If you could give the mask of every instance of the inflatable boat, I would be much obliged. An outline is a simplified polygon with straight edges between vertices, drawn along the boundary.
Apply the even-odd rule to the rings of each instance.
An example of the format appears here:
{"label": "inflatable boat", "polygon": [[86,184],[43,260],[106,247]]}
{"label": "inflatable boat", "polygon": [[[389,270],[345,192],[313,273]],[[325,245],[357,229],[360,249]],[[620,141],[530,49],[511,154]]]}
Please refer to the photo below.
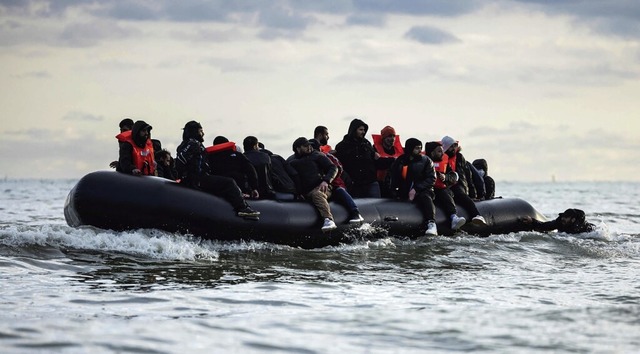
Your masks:
{"label": "inflatable boat", "polygon": [[[421,214],[414,204],[395,200],[366,198],[355,200],[366,225],[353,225],[348,222],[349,212],[342,206],[334,202],[329,203],[338,229],[325,233],[321,231],[322,220],[313,206],[305,201],[260,200],[250,201],[251,207],[261,212],[259,220],[246,219],[236,216],[230,204],[221,198],[196,190],[190,189],[172,181],[156,177],[133,176],[111,171],[99,171],[87,175],[80,179],[70,192],[65,202],[64,213],[67,224],[73,227],[88,226],[119,231],[150,228],[199,236],[205,239],[226,240],[264,241],[304,248],[315,248],[348,243],[364,238],[398,237],[415,238],[424,235],[425,225]],[[546,222],[546,218],[524,200],[516,198],[501,198],[476,203],[479,211],[486,220],[488,226],[478,227],[469,223],[461,229],[469,234],[481,236],[521,231],[525,229],[517,218],[527,216]],[[439,235],[452,235],[449,218],[437,207],[436,219]],[[470,219],[465,210],[458,206],[458,215]]]}

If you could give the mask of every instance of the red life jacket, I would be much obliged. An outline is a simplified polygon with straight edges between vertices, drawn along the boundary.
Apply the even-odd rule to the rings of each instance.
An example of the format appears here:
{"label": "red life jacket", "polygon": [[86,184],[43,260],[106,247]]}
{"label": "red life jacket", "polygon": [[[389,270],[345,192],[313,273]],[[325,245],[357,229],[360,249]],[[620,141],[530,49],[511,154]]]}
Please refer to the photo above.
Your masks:
{"label": "red life jacket", "polygon": [[231,150],[236,151],[236,144],[233,142],[229,141],[229,142],[222,143],[211,146],[210,146],[205,149],[208,154],[214,153],[222,151]]}
{"label": "red life jacket", "polygon": [[326,154],[327,153],[329,153],[332,149],[330,145],[322,145],[324,146],[320,146],[320,151]]}
{"label": "red life jacket", "polygon": [[[393,148],[394,146],[394,154],[390,154],[386,153],[384,148],[382,144],[383,142],[382,136],[379,134],[372,134],[373,144],[375,149],[382,158],[386,158],[390,157],[397,158],[403,154],[404,150],[400,141],[400,136],[396,134],[395,138]],[[386,177],[388,171],[383,169],[381,170],[377,170],[377,181],[384,181]]]}
{"label": "red life jacket", "polygon": [[123,142],[127,141],[126,139],[130,138],[132,133],[131,129],[127,131],[123,132],[115,136],[116,138],[119,142]]}
{"label": "red life jacket", "polygon": [[131,131],[127,131],[117,135],[116,137],[119,142],[125,142],[130,144],[133,148],[132,159],[133,165],[144,175],[155,175],[155,164],[153,144],[151,139],[147,139],[145,146],[140,148],[133,140]]}

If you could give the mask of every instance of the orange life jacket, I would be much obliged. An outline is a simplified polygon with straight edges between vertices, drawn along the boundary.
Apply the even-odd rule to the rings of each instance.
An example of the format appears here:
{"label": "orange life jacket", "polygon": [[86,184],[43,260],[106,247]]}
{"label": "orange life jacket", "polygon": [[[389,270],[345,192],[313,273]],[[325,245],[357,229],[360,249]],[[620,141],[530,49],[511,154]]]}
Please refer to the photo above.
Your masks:
{"label": "orange life jacket", "polygon": [[330,152],[332,149],[330,145],[322,145],[324,146],[320,146],[320,151],[326,154]]}
{"label": "orange life jacket", "polygon": [[233,142],[229,141],[229,142],[222,143],[211,146],[210,146],[205,149],[208,154],[229,150],[236,151],[236,146],[235,142]]}
{"label": "orange life jacket", "polygon": [[155,165],[153,144],[151,139],[147,139],[145,146],[140,148],[133,140],[131,131],[127,131],[117,135],[116,137],[119,142],[125,142],[130,144],[133,148],[132,159],[133,165],[144,175],[155,175]]}
{"label": "orange life jacket", "polygon": [[447,168],[447,155],[443,155],[442,161],[438,162],[434,161],[434,168],[436,172],[436,180],[434,186],[435,188],[442,189],[446,189],[447,187],[445,183],[437,177],[439,173],[446,174]]}
{"label": "orange life jacket", "polygon": [[[404,150],[401,144],[399,135],[396,135],[395,138],[393,148],[394,146],[394,154],[390,154],[386,153],[384,149],[382,144],[383,140],[381,134],[372,134],[373,144],[375,149],[381,157],[385,158],[388,157],[392,157],[397,158],[403,154]],[[381,170],[377,170],[377,181],[384,181],[386,177],[388,171],[383,169]]]}

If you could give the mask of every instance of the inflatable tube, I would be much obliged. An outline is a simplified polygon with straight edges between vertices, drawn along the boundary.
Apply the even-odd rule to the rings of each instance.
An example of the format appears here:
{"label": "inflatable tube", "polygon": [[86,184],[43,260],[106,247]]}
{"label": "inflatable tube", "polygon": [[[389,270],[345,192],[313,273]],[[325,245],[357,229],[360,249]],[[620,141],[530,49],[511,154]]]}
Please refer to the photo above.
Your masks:
{"label": "inflatable tube", "polygon": [[[351,242],[358,237],[353,225],[348,224],[348,210],[334,202],[329,203],[338,229],[328,233],[321,232],[322,220],[313,206],[306,201],[290,201],[258,200],[249,202],[253,208],[261,212],[260,220],[249,220],[237,217],[229,204],[222,199],[203,192],[187,188],[172,181],[156,177],[142,177],[107,171],[89,173],[82,178],[69,193],[64,208],[65,218],[69,226],[76,227],[86,225],[117,231],[148,228],[191,234],[207,239],[226,240],[257,240],[305,248],[314,248]],[[365,237],[372,238],[389,236],[414,238],[424,235],[425,227],[421,214],[414,204],[388,199],[368,199],[355,199],[364,220],[381,231]],[[478,202],[477,207],[488,223],[488,227],[476,228],[469,223],[462,229],[470,234],[485,236],[491,234],[524,231],[517,218],[526,215],[542,221],[547,220],[527,202],[516,198],[509,198]],[[449,218],[437,208],[436,221],[440,235],[452,235]],[[459,207],[458,214],[469,219],[466,211]]]}

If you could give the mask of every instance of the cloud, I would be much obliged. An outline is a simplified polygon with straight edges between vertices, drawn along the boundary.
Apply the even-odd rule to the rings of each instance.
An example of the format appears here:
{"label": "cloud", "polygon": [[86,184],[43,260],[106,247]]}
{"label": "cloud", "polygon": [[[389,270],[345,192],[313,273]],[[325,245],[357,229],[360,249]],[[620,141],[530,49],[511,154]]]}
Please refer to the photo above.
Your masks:
{"label": "cloud", "polygon": [[640,38],[640,6],[636,0],[621,0],[609,1],[587,0],[558,0],[554,1],[536,0],[512,0],[515,2],[541,11],[550,16],[563,16],[567,15],[573,17],[575,25],[585,26],[600,34],[632,39]]}
{"label": "cloud", "polygon": [[396,14],[423,15],[448,16],[457,16],[469,13],[477,9],[481,6],[481,2],[472,0],[434,0],[426,1],[404,0],[354,0],[353,2],[356,12],[391,13]]}
{"label": "cloud", "polygon": [[355,14],[347,17],[345,24],[352,26],[361,26],[380,27],[384,27],[386,20],[385,16],[380,14]]}
{"label": "cloud", "polygon": [[449,33],[439,29],[433,27],[427,26],[415,26],[405,33],[405,38],[411,39],[419,42],[425,44],[443,44],[460,42],[460,39]]}
{"label": "cloud", "polygon": [[62,120],[69,121],[88,121],[90,122],[101,121],[105,120],[103,116],[97,116],[92,114],[76,111],[72,111],[68,113],[62,118]]}
{"label": "cloud", "polygon": [[130,27],[124,27],[112,21],[93,21],[82,23],[74,23],[66,26],[60,34],[59,37],[60,42],[71,47],[87,47],[96,45],[102,41],[116,39],[120,40],[142,33],[138,30]]}

